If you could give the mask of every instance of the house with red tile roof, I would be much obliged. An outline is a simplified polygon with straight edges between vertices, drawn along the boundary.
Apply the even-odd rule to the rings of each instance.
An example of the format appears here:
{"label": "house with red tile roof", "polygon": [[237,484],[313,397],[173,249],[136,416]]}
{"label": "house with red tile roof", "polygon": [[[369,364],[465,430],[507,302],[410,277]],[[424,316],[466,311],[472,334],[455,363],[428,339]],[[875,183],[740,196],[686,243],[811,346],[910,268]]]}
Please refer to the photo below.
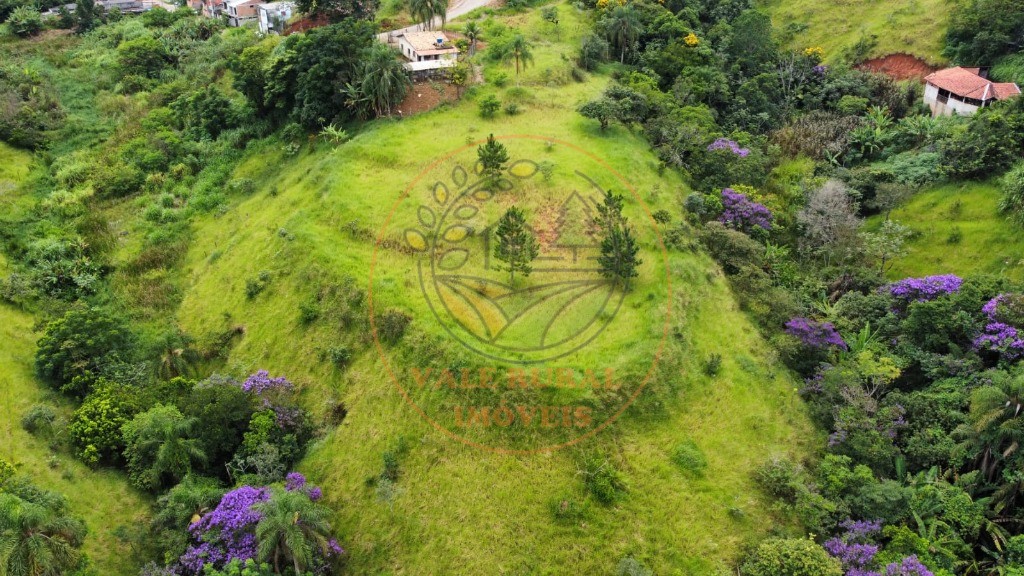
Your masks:
{"label": "house with red tile roof", "polygon": [[931,108],[933,116],[958,114],[963,115],[974,114],[978,109],[1002,100],[1021,95],[1021,89],[1014,83],[994,83],[987,78],[987,69],[954,67],[935,72],[925,77],[924,101]]}

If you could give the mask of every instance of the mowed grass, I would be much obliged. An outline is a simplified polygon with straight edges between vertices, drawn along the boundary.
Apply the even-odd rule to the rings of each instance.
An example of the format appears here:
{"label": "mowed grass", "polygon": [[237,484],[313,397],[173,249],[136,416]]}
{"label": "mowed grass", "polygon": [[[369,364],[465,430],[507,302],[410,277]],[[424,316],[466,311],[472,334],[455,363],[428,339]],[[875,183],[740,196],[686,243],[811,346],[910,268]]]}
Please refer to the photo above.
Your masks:
{"label": "mowed grass", "polygon": [[[540,140],[509,141],[512,152],[553,162],[559,171],[570,170],[576,157],[571,147],[557,142],[548,149],[543,139],[572,143],[601,158],[628,179],[651,210],[666,209],[678,222],[686,186],[670,172],[659,173],[657,160],[639,135],[617,126],[604,133],[574,112],[577,104],[600,93],[608,79],[597,75],[585,83],[556,84],[552,79],[587,28],[573,9],[563,4],[561,38],[533,13],[507,19],[535,41],[536,63],[516,80],[511,65],[488,65],[487,76],[503,70],[513,80],[508,88],[481,87],[461,103],[401,121],[380,121],[336,149],[325,145],[288,157],[275,145],[253,150],[235,176],[254,180],[257,190],[219,215],[201,218],[183,272],[185,294],[177,318],[183,328],[206,343],[233,326],[244,331],[219,369],[240,376],[263,367],[296,381],[306,405],[321,416],[336,402],[344,402],[348,417],[316,442],[301,466],[338,510],[336,522],[353,574],[514,574],[611,573],[621,558],[632,555],[660,573],[704,575],[724,571],[744,544],[776,528],[798,529],[753,486],[752,470],[774,455],[806,456],[817,439],[796,394],[794,382],[735,303],[724,280],[709,258],[690,252],[671,252],[668,262],[673,290],[669,301],[660,252],[651,233],[641,237],[645,262],[634,289],[605,339],[572,358],[578,365],[636,367],[633,359],[654,353],[666,312],[672,312],[672,331],[660,380],[614,425],[592,439],[564,450],[512,456],[467,446],[436,430],[405,402],[364,335],[343,327],[330,315],[304,326],[298,308],[325,286],[346,280],[366,291],[374,238],[410,181],[440,155],[493,134],[539,135]],[[395,308],[411,313],[414,323],[402,345],[389,349],[392,359],[416,361],[409,339],[444,337],[420,295],[413,256],[390,251],[380,257],[373,285],[376,310]],[[629,490],[615,505],[603,506],[587,498],[579,468],[582,456],[601,452],[622,471]],[[710,461],[703,478],[687,476],[670,461],[672,450],[682,441],[694,440]],[[381,492],[367,481],[381,474],[384,452],[405,443],[396,490]],[[524,113],[485,120],[477,116],[477,100],[490,92],[508,102],[512,90]],[[329,363],[325,351],[342,344],[358,351],[350,366],[340,370]],[[552,514],[564,502],[587,501],[588,511],[567,521]],[[724,356],[722,372],[712,379],[701,372],[711,353]],[[639,201],[629,197],[625,212],[638,227],[646,225]],[[249,299],[245,286],[266,271],[264,291]],[[412,198],[422,198],[430,189],[423,183],[410,189]],[[539,205],[532,195],[514,197],[532,210]]]}
{"label": "mowed grass", "polygon": [[[908,244],[908,255],[896,261],[887,275],[891,278],[915,277],[932,274],[953,273],[963,275],[975,273],[999,274],[1018,282],[1024,279],[1024,230],[1011,222],[998,212],[1000,193],[997,183],[948,184],[919,193],[892,213],[891,218],[909,226],[915,234]],[[869,221],[868,228],[877,228],[881,220],[877,217]]]}
{"label": "mowed grass", "polygon": [[779,33],[788,36],[788,47],[795,49],[817,46],[824,48],[827,61],[833,61],[846,48],[871,35],[877,36],[877,45],[871,50],[870,58],[895,53],[909,53],[936,65],[944,62],[941,53],[951,2],[947,0],[837,0],[826,2],[815,0],[761,0],[759,7],[769,13]]}

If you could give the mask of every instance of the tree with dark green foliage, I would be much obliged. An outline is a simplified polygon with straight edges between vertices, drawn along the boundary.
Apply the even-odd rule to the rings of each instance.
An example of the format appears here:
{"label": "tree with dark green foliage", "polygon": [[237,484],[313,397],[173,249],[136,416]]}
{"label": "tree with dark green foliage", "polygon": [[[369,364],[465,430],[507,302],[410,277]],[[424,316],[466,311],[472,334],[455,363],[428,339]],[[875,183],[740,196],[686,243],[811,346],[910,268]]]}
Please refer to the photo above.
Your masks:
{"label": "tree with dark green foliage", "polygon": [[299,11],[312,17],[323,16],[333,23],[337,23],[347,20],[372,20],[378,8],[378,2],[374,0],[297,0],[296,5]]}
{"label": "tree with dark green foliage", "polygon": [[95,307],[75,306],[62,317],[49,323],[39,341],[35,357],[35,368],[41,379],[60,391],[83,398],[88,393],[106,365],[118,360],[129,360],[133,355],[134,338],[121,319],[102,308]]}
{"label": "tree with dark green foliage", "polygon": [[539,255],[539,246],[532,230],[527,223],[523,211],[513,205],[502,216],[498,221],[495,228],[496,242],[494,252],[495,258],[505,263],[504,270],[509,271],[510,285],[514,285],[516,272],[520,272],[523,276],[528,277],[532,270],[531,262]]}
{"label": "tree with dark green foliage", "polygon": [[72,573],[81,566],[82,556],[79,550],[87,531],[83,523],[67,514],[62,503],[57,506],[49,506],[45,503],[26,500],[14,494],[0,493],[0,574],[7,576],[55,576]]}
{"label": "tree with dark green foliage", "polygon": [[264,96],[267,109],[276,111],[280,116],[291,118],[307,128],[318,129],[333,123],[340,124],[352,118],[354,112],[348,105],[345,86],[356,81],[362,68],[365,51],[375,40],[375,28],[369,21],[349,19],[339,23],[313,29],[301,34],[294,34],[284,38],[269,60]]}
{"label": "tree with dark green foliage", "polygon": [[258,43],[244,48],[238,55],[228,58],[228,66],[232,72],[233,87],[242,93],[253,107],[259,112],[265,112],[269,110],[266,93],[271,55],[274,50],[281,42],[281,37],[277,35],[271,35]]}
{"label": "tree with dark green foliage", "polygon": [[637,257],[639,248],[627,218],[622,215],[623,201],[622,196],[606,191],[602,204],[597,207],[598,213],[595,222],[602,236],[598,261],[601,275],[612,280],[615,285],[622,283],[624,289],[629,290],[631,279],[639,275],[637,268],[643,261]]}
{"label": "tree with dark green foliage", "polygon": [[185,130],[189,138],[194,140],[215,139],[219,136],[221,132],[229,127],[231,102],[216,85],[208,86],[183,94],[170,104],[171,109],[175,112],[180,126]]}
{"label": "tree with dark green foliage", "polygon": [[191,436],[197,440],[198,446],[207,459],[198,465],[205,473],[222,477],[226,475],[225,465],[242,444],[244,435],[248,429],[251,418],[255,411],[250,396],[235,384],[208,381],[198,385],[178,404],[184,417],[203,423],[193,430]]}
{"label": "tree with dark green foliage", "polygon": [[489,186],[493,186],[496,181],[501,177],[505,170],[510,157],[506,147],[495,139],[492,133],[487,138],[486,143],[478,147],[477,153],[480,173]]}
{"label": "tree with dark green foliage", "polygon": [[988,66],[996,63],[999,58],[1024,49],[1024,12],[1018,0],[965,0],[954,5],[951,10],[949,26],[947,30],[943,55],[960,65],[967,66]]}
{"label": "tree with dark green foliage", "polygon": [[198,419],[185,417],[175,406],[159,404],[149,410],[136,416],[121,429],[126,447],[124,454],[127,461],[130,481],[141,489],[154,490],[180,480],[190,473],[196,465],[207,460],[199,441],[190,436],[198,423]]}
{"label": "tree with dark green foliage", "polygon": [[[94,0],[77,0],[75,12],[75,17],[77,22],[76,31],[79,35],[89,32],[97,26],[99,22],[99,18],[97,14],[97,7]],[[103,9],[99,8],[100,12]]]}
{"label": "tree with dark green foliage", "polygon": [[727,52],[731,63],[737,70],[742,77],[749,78],[769,71],[776,63],[778,55],[772,33],[772,26],[770,18],[762,12],[755,10],[746,10],[735,19],[732,24],[732,31]]}
{"label": "tree with dark green foliage", "polygon": [[313,501],[304,493],[298,490],[287,491],[275,486],[268,501],[255,504],[252,508],[263,516],[256,525],[259,561],[272,563],[276,574],[282,574],[282,562],[290,562],[295,574],[302,574],[313,566],[317,555],[321,557],[328,555],[331,532],[330,519],[331,511],[323,505]]}
{"label": "tree with dark green foliage", "polygon": [[620,114],[620,108],[618,102],[606,96],[597,99],[589,101],[579,107],[578,111],[582,116],[598,121],[602,131],[607,129],[611,121],[617,118]]}
{"label": "tree with dark green foliage", "polygon": [[620,64],[625,62],[627,53],[634,51],[636,43],[643,31],[642,24],[635,8],[631,5],[618,5],[604,17],[598,24],[605,32],[606,36],[611,44],[620,54]]}

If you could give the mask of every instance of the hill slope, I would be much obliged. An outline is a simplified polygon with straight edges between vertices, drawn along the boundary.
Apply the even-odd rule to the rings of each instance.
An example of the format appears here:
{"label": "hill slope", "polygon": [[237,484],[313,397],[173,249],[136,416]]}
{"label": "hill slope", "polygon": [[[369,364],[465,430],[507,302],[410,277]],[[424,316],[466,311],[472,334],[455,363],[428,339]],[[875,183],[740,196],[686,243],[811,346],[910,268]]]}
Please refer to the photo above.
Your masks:
{"label": "hill slope", "polygon": [[785,35],[784,40],[792,49],[801,49],[811,46],[824,47],[827,61],[832,61],[845,49],[853,46],[863,38],[875,36],[877,42],[865,56],[876,57],[896,53],[908,53],[934,64],[942,63],[941,49],[948,20],[949,1],[945,0],[898,0],[892,1],[860,0],[846,0],[824,3],[811,0],[762,0],[758,6],[770,14],[777,29]]}
{"label": "hill slope", "polygon": [[[575,112],[577,103],[598,94],[606,82],[600,77],[578,85],[552,81],[581,30],[581,23],[563,21],[562,39],[555,41],[536,15],[514,16],[509,23],[527,31],[537,44],[536,63],[508,89],[482,88],[463,103],[399,122],[382,122],[333,150],[323,145],[290,157],[270,145],[252,153],[235,175],[253,182],[254,193],[220,215],[199,220],[185,267],[184,298],[177,316],[183,328],[208,343],[235,326],[245,333],[228,353],[223,369],[237,376],[261,368],[287,375],[299,385],[309,406],[324,415],[343,402],[348,416],[313,447],[302,468],[333,497],[352,573],[453,574],[554,574],[571,565],[578,573],[609,573],[622,557],[633,556],[663,574],[684,566],[689,574],[710,574],[736,557],[741,543],[789,521],[773,512],[752,484],[751,471],[775,453],[803,455],[814,438],[795,391],[795,384],[735,304],[717,268],[700,253],[673,251],[668,259],[675,288],[671,369],[613,428],[577,447],[527,456],[502,455],[464,446],[438,433],[402,400],[374,352],[358,336],[340,327],[338,303],[324,304],[319,319],[307,325],[299,320],[299,305],[340,286],[366,287],[374,234],[411,178],[437,155],[488,135],[529,134],[573,143],[601,157],[631,181],[651,210],[666,209],[677,219],[684,186],[672,173],[659,174],[656,160],[640,137],[618,127],[603,133]],[[440,335],[417,298],[406,256],[389,257],[379,305],[411,311],[415,338]],[[665,291],[650,282],[647,268],[625,313],[633,328],[610,342],[622,352],[650,347],[647,327]],[[597,453],[606,455],[628,482],[628,493],[613,506],[601,506],[587,497],[579,471],[582,458]],[[692,439],[709,459],[704,477],[686,475],[670,461],[676,445]],[[476,101],[493,91],[504,102],[517,98],[525,112],[488,121],[476,116]],[[384,491],[367,483],[381,472],[383,454],[403,445],[398,482]],[[570,148],[533,141],[520,147],[566,171]],[[349,367],[337,369],[328,360],[329,350],[340,344],[360,351]],[[704,376],[702,366],[711,353],[725,356],[719,376]],[[265,272],[266,288],[253,298],[246,295],[246,283]],[[579,504],[588,510],[567,519],[557,510]],[[515,74],[508,65],[491,65],[484,74]],[[627,212],[636,222],[641,216],[636,202],[627,202]],[[649,243],[643,253],[652,267],[657,258]]]}

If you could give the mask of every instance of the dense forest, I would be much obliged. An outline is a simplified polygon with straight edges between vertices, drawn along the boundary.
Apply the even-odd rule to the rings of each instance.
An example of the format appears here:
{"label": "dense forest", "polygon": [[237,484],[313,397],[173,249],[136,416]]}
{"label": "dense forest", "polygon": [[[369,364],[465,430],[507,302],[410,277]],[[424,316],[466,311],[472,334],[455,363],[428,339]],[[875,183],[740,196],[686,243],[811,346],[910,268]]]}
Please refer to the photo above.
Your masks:
{"label": "dense forest", "polygon": [[[723,276],[723,294],[750,321],[784,376],[743,355],[755,345],[695,346],[702,333],[681,335],[668,369],[610,444],[571,453],[563,494],[543,506],[542,521],[569,539],[614,519],[645,495],[640,454],[614,449],[649,420],[666,422],[685,391],[710,395],[741,371],[765,391],[779,377],[793,380],[799,400],[780,406],[801,444],[787,451],[751,449],[754,466],[741,474],[759,493],[750,503],[723,504],[725,521],[748,522],[724,550],[673,555],[638,544],[611,546],[595,560],[605,574],[741,574],[745,576],[829,576],[1024,575],[1024,278],[1019,261],[957,229],[933,249],[1004,258],[1000,269],[946,267],[916,278],[893,275],[921,233],[901,207],[937,187],[995,186],[999,212],[989,216],[1018,235],[1024,222],[1024,97],[999,102],[970,116],[931,116],[917,81],[901,81],[860,67],[875,47],[867,36],[835,55],[797,41],[752,0],[512,1],[445,25],[459,35],[460,61],[441,81],[458,89],[456,98],[419,118],[400,118],[399,104],[425,87],[411,82],[393,51],[375,36],[392,23],[430,22],[447,11],[447,2],[384,3],[338,0],[298,4],[316,27],[281,37],[203,17],[186,7],[128,15],[80,0],[74,8],[0,1],[0,164],[0,247],[0,298],[6,311],[33,319],[31,367],[43,395],[20,413],[3,407],[5,449],[0,450],[0,575],[106,574],[242,576],[365,573],[481,573],[482,568],[392,562],[384,535],[400,532],[392,512],[417,473],[449,457],[444,451],[417,461],[426,441],[382,424],[365,439],[374,449],[371,466],[336,472],[324,453],[352,411],[356,399],[309,385],[306,364],[344,383],[377,376],[371,332],[397,354],[465,365],[468,360],[439,342],[419,315],[395,300],[382,309],[369,307],[363,263],[381,214],[330,222],[341,239],[338,276],[303,267],[299,295],[284,299],[291,273],[256,254],[234,284],[193,296],[204,272],[229,254],[233,241],[209,230],[268,229],[265,251],[304,261],[298,243],[318,236],[301,225],[306,204],[291,218],[260,220],[253,207],[286,199],[291,185],[308,200],[327,196],[275,175],[291,164],[308,173],[348,169],[336,154],[390,128],[425,138],[415,127],[441,112],[458,145],[484,138],[456,132],[453,116],[496,135],[544,109],[543,99],[569,93],[570,106],[546,112],[615,152],[631,145],[653,172],[642,176],[677,282],[695,285]],[[942,58],[952,65],[991,67],[1002,81],[1024,81],[1024,12],[1015,0],[961,0],[951,9]],[[29,433],[73,486],[78,475],[108,473],[128,483],[146,510],[141,520],[95,527],[43,478],[27,473],[10,428]],[[647,291],[641,265],[653,252],[623,217],[622,197],[608,192],[596,223],[607,231],[601,268],[623,294]],[[675,430],[665,465],[686,482],[735,486],[717,477],[715,449]],[[498,230],[511,284],[538,254],[522,213],[513,205]],[[296,344],[288,365],[264,350],[239,357],[236,348],[295,340],[316,329],[332,332],[315,346]],[[507,151],[492,138],[479,147],[479,159],[496,182],[507,167]],[[500,573],[573,573],[573,564],[536,560],[494,569]],[[116,534],[123,556],[82,546],[97,531]],[[418,171],[427,157],[399,162],[382,155],[369,171]],[[375,508],[362,520],[350,519],[357,496],[337,492],[355,486]],[[345,189],[342,201],[361,207],[392,202]],[[0,372],[0,386],[14,386],[14,368]],[[707,388],[682,383],[684,366]],[[183,320],[191,306],[202,322]],[[625,243],[627,258],[608,256]]]}

